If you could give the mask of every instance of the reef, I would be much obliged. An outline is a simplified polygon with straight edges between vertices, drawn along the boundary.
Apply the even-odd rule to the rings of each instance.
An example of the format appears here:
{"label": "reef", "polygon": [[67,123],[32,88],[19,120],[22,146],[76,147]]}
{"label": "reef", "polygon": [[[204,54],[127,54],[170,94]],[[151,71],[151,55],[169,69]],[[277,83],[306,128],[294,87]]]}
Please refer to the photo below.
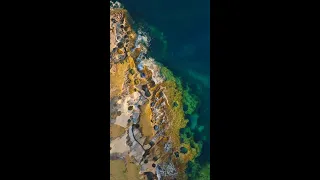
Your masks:
{"label": "reef", "polygon": [[[193,139],[192,132],[186,128],[188,121],[185,117],[185,114],[192,114],[196,107],[197,102],[194,97],[188,94],[188,89],[184,90],[179,79],[175,77],[171,71],[157,62],[152,58],[148,56],[148,49],[150,41],[143,33],[133,29],[132,20],[126,9],[122,8],[120,4],[111,2],[110,11],[110,128],[110,155],[111,157],[110,164],[119,164],[123,170],[117,176],[116,169],[111,171],[110,178],[121,176],[130,177],[130,179],[156,179],[160,180],[173,179],[188,179],[186,172],[188,163],[193,162],[200,152],[202,145],[196,143]],[[184,106],[189,107],[185,111]],[[181,130],[187,131],[181,134]],[[125,173],[131,173],[130,176]]]}

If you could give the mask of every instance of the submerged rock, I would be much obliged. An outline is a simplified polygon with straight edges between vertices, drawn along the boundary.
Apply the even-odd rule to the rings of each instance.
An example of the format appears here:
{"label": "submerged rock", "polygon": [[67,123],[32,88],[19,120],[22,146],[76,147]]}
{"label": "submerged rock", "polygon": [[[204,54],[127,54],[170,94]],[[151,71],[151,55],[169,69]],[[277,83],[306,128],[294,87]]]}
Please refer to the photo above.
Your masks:
{"label": "submerged rock", "polygon": [[181,153],[186,154],[188,151],[188,149],[184,147],[181,147],[180,150]]}

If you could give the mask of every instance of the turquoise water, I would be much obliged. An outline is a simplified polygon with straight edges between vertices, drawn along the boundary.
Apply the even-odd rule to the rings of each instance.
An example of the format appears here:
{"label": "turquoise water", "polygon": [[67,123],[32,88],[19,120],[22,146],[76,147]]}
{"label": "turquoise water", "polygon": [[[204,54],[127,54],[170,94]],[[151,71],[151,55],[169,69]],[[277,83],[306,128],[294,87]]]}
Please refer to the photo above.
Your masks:
{"label": "turquoise water", "polygon": [[176,76],[181,78],[185,88],[188,84],[192,93],[196,95],[199,99],[200,103],[195,113],[191,116],[186,116],[190,120],[188,124],[194,133],[194,138],[199,142],[203,142],[203,147],[201,155],[196,159],[202,166],[210,161],[210,21],[210,0],[185,1],[177,0],[126,0],[118,1],[128,10],[134,21],[136,28],[143,28],[142,30],[148,33],[151,39],[150,54],[157,61],[168,67]]}

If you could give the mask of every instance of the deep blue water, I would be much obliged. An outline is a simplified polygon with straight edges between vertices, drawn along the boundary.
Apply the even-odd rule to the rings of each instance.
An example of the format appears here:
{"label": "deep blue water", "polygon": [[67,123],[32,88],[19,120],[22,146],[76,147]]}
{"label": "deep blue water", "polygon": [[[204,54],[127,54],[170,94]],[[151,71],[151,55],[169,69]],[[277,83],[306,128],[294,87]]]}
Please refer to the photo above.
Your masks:
{"label": "deep blue water", "polygon": [[195,1],[185,0],[118,0],[128,11],[137,26],[150,27],[146,29],[152,39],[150,48],[152,57],[166,66],[177,76],[181,78],[184,84],[188,83],[193,93],[199,97],[201,102],[197,113],[199,114],[198,126],[204,126],[204,130],[200,133],[196,131],[195,139],[200,140],[206,135],[204,143],[202,154],[198,159],[202,164],[208,162],[210,158],[210,132],[210,86],[209,82],[210,74],[210,0],[199,0]]}

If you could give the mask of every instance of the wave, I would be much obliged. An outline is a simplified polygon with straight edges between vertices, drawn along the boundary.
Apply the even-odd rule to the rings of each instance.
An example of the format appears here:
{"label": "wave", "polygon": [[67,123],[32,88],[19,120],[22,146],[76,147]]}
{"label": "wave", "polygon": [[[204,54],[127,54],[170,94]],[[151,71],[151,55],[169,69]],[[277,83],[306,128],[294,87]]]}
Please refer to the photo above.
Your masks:
{"label": "wave", "polygon": [[124,8],[123,7],[123,6],[120,2],[116,1],[115,2],[111,1],[110,2],[110,9]]}

